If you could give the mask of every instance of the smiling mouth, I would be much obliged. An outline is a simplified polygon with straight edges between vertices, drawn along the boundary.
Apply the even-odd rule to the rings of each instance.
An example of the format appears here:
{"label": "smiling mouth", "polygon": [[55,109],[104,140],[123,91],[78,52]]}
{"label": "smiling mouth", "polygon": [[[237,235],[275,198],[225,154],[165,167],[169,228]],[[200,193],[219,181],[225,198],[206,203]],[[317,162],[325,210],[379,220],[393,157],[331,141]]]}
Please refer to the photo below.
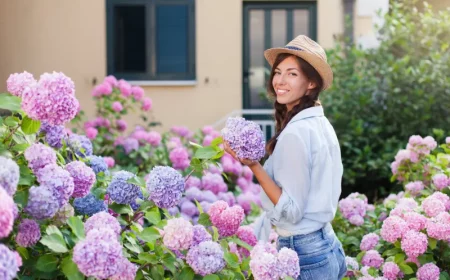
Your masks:
{"label": "smiling mouth", "polygon": [[283,95],[289,92],[289,90],[287,90],[277,89],[276,92],[277,95]]}

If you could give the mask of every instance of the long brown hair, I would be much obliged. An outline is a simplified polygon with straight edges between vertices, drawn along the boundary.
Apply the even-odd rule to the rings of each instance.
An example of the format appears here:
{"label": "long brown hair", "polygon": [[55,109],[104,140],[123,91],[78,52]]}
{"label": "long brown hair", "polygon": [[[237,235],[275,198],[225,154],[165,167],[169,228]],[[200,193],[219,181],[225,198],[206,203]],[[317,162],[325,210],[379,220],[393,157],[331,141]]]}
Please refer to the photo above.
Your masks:
{"label": "long brown hair", "polygon": [[274,100],[275,115],[274,115],[276,123],[275,134],[267,143],[266,150],[269,154],[272,154],[275,148],[277,142],[277,138],[293,117],[302,110],[315,106],[318,102],[320,105],[319,96],[320,92],[322,91],[323,83],[322,79],[318,72],[307,62],[300,57],[294,56],[302,72],[310,82],[314,83],[316,87],[310,90],[301,97],[299,104],[295,105],[288,113],[286,104],[281,104],[277,102],[275,90],[272,83],[273,78],[275,74],[275,70],[282,61],[293,55],[283,53],[278,55],[272,67],[270,78],[267,85],[267,89],[268,93]]}

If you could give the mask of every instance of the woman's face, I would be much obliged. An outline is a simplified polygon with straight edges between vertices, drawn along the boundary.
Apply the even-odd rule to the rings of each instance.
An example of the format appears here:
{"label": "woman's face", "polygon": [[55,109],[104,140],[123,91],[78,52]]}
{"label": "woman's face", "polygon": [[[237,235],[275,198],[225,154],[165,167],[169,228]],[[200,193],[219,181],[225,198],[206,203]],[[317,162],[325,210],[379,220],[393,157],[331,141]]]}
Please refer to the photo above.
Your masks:
{"label": "woman's face", "polygon": [[286,104],[288,112],[296,105],[300,102],[300,98],[309,90],[314,88],[316,86],[310,82],[302,72],[299,64],[294,56],[290,56],[285,59],[275,68],[272,83],[276,96],[277,102],[281,104]]}

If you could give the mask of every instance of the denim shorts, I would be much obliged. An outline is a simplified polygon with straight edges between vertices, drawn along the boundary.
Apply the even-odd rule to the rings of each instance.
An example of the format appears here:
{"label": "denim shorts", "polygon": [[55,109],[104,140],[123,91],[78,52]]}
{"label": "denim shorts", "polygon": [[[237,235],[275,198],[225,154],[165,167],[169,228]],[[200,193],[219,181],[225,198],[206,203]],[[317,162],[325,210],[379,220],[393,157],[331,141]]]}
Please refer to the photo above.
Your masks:
{"label": "denim shorts", "polygon": [[345,275],[347,271],[344,251],[341,243],[337,238],[331,226],[331,224],[319,230],[308,234],[300,235],[295,235],[287,237],[279,236],[277,243],[278,250],[284,247],[286,247],[295,251],[299,257],[300,265],[300,276],[296,279],[301,280],[335,280],[342,279]]}

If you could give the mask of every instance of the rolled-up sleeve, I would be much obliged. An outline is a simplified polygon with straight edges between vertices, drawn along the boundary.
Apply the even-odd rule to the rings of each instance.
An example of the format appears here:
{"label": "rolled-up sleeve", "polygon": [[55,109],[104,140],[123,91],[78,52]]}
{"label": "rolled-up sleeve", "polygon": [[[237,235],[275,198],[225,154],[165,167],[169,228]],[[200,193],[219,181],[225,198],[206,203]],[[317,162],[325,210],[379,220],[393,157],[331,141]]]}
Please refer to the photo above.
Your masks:
{"label": "rolled-up sleeve", "polygon": [[277,204],[269,215],[272,223],[276,223],[282,218],[286,221],[292,223],[297,223],[303,218],[311,182],[310,169],[311,156],[302,135],[294,133],[287,133],[278,138],[276,152],[273,163],[275,183],[282,188],[282,193]]}

